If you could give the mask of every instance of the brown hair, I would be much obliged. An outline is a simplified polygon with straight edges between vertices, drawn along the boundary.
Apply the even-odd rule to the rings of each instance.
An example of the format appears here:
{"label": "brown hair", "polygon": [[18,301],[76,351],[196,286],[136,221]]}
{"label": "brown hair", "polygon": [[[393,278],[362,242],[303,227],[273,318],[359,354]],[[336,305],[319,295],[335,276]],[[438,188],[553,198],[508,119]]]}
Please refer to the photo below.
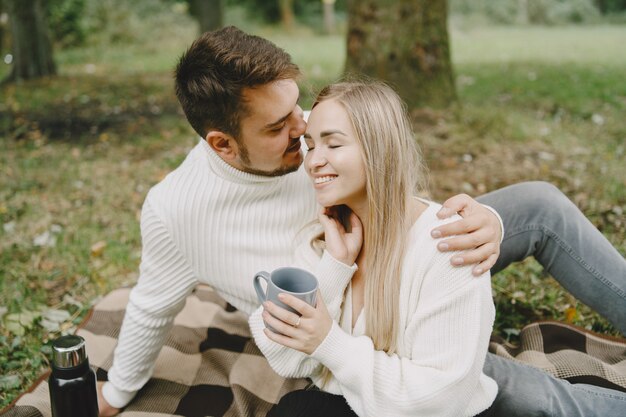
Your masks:
{"label": "brown hair", "polygon": [[205,33],[195,40],[186,52],[181,56],[175,71],[175,90],[179,101],[190,124],[202,138],[211,130],[217,130],[233,136],[239,143],[240,123],[249,111],[242,97],[244,89],[257,87],[278,80],[299,78],[300,69],[292,62],[289,54],[264,38],[247,34],[233,26]]}

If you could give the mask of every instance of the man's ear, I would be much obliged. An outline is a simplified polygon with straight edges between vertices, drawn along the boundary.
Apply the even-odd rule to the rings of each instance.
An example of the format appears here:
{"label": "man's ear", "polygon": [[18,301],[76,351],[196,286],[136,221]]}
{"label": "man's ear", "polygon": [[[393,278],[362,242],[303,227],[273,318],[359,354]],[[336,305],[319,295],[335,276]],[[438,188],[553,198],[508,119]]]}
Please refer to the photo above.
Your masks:
{"label": "man's ear", "polygon": [[238,153],[238,147],[235,139],[231,136],[220,131],[209,131],[205,139],[209,145],[222,159],[227,160],[231,160],[235,159]]}

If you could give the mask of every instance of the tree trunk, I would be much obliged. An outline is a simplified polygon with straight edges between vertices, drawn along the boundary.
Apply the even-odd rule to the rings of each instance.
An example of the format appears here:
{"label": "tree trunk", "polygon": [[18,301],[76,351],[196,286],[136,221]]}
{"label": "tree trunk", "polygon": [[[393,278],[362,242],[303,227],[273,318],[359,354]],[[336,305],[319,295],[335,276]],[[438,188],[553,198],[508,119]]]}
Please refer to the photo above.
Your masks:
{"label": "tree trunk", "polygon": [[197,19],[199,23],[201,33],[218,29],[223,26],[223,0],[188,0],[191,15]]}
{"label": "tree trunk", "polygon": [[322,0],[323,6],[324,26],[327,34],[333,34],[335,31],[335,0]]}
{"label": "tree trunk", "polygon": [[518,23],[523,24],[528,24],[528,0],[518,0],[518,17],[517,19]]}
{"label": "tree trunk", "polygon": [[12,36],[13,68],[9,80],[24,80],[56,74],[56,68],[53,60],[52,47],[45,12],[41,0],[9,0],[6,4],[9,12]]}
{"label": "tree trunk", "polygon": [[279,4],[282,26],[287,30],[292,30],[294,26],[294,21],[293,0],[279,0]]}
{"label": "tree trunk", "polygon": [[5,13],[4,5],[3,4],[3,0],[0,0],[0,58],[4,58],[4,42],[5,36],[4,38],[6,24],[8,21],[8,17]]}
{"label": "tree trunk", "polygon": [[447,24],[447,2],[443,0],[420,1],[414,0],[349,0],[348,5],[348,27],[346,72],[351,73],[359,73],[386,81],[395,88],[411,109],[426,107],[443,108],[457,101],[451,62]]}

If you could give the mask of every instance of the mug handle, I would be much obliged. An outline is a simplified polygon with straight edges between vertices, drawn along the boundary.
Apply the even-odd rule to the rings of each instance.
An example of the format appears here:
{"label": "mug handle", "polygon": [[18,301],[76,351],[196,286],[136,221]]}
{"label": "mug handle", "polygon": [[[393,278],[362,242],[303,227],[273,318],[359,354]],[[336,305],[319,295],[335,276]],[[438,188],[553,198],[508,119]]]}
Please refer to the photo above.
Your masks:
{"label": "mug handle", "polygon": [[260,282],[259,278],[260,278],[264,279],[267,283],[269,286],[270,275],[268,272],[264,271],[259,271],[255,276],[253,280],[254,287],[257,294],[257,297],[260,303],[261,303],[265,302],[267,297],[260,284]]}

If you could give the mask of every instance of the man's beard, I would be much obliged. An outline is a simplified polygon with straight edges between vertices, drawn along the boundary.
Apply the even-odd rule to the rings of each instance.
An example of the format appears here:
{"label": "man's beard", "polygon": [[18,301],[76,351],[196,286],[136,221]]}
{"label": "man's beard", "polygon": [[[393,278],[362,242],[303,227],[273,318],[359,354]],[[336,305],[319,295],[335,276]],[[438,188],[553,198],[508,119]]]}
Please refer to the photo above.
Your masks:
{"label": "man's beard", "polygon": [[282,166],[274,170],[270,171],[259,170],[247,166],[243,166],[241,171],[254,175],[269,177],[276,177],[286,175],[290,173],[294,172],[298,170],[301,164],[290,166]]}
{"label": "man's beard", "polygon": [[298,170],[303,161],[303,157],[301,149],[299,152],[301,156],[301,161],[293,165],[285,165],[273,170],[269,171],[261,170],[251,167],[251,162],[249,157],[249,153],[247,147],[239,145],[239,155],[242,166],[241,171],[254,175],[269,177],[276,177],[286,175],[290,173],[294,172]]}
{"label": "man's beard", "polygon": [[292,165],[284,165],[280,167],[270,171],[260,170],[250,166],[250,161],[248,153],[246,148],[240,148],[240,160],[242,165],[241,170],[244,172],[254,175],[269,177],[276,177],[286,175],[290,173],[294,172],[298,170],[303,161],[302,151],[300,151],[301,158],[300,162]]}

